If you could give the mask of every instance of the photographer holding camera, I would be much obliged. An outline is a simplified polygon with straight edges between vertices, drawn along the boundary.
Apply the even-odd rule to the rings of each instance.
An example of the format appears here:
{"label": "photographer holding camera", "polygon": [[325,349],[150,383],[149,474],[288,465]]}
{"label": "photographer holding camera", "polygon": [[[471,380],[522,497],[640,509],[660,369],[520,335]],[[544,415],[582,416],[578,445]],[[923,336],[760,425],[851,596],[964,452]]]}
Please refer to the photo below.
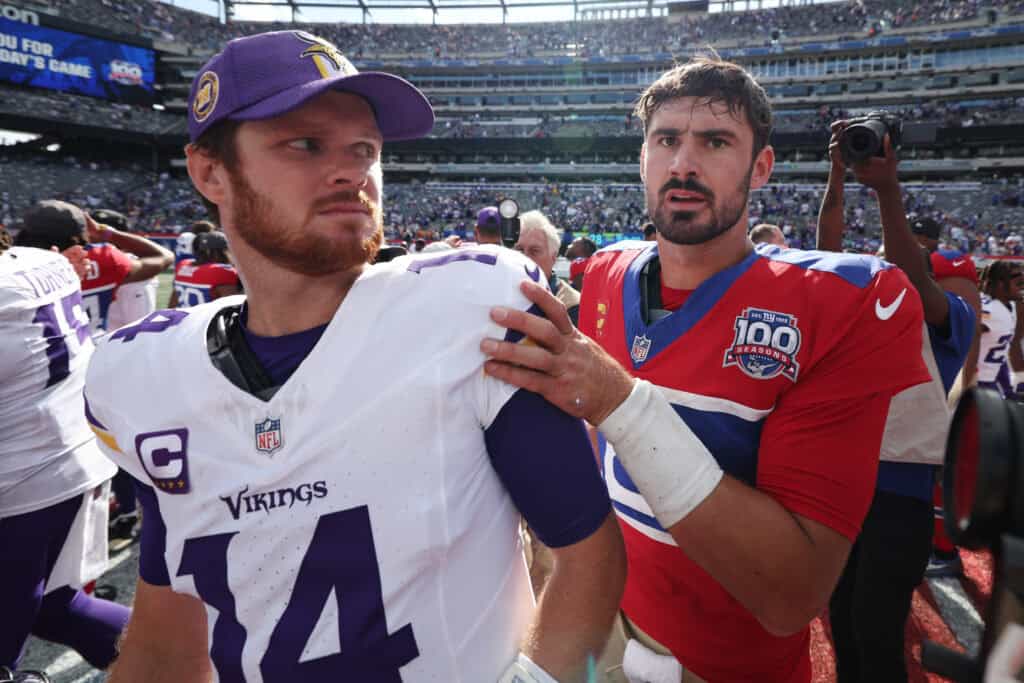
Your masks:
{"label": "photographer holding camera", "polygon": [[[875,497],[829,604],[839,683],[862,681],[907,681],[904,657],[904,631],[913,592],[923,579],[932,546],[932,494],[936,469],[942,460],[949,419],[946,397],[965,360],[974,335],[977,315],[963,298],[945,290],[932,278],[928,251],[920,245],[908,225],[899,182],[895,146],[899,139],[899,122],[888,116],[872,115],[857,120],[833,122],[829,151],[831,170],[818,222],[818,249],[840,251],[844,224],[843,192],[846,169],[851,167],[858,181],[874,190],[878,199],[886,258],[904,271],[922,301],[927,334],[923,337],[922,354],[933,381],[906,390],[892,398],[882,444]],[[887,314],[883,307],[876,307],[879,318]]]}

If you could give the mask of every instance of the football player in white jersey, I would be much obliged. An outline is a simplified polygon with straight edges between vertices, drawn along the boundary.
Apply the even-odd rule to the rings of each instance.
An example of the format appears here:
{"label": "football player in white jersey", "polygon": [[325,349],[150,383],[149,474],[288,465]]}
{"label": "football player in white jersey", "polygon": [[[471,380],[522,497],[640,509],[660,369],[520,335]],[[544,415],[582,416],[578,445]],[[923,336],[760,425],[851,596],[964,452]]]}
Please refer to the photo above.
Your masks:
{"label": "football player in white jersey", "polygon": [[[493,303],[530,308],[517,286],[524,279],[542,280],[539,269],[520,254],[497,247],[463,249],[368,266],[382,239],[380,147],[385,140],[421,137],[432,129],[433,113],[426,98],[408,82],[387,73],[358,73],[333,45],[302,31],[281,31],[234,39],[198,72],[190,97],[188,163],[191,178],[225,232],[247,293],[187,309],[160,311],[111,335],[93,356],[85,393],[91,424],[113,457],[136,477],[143,514],[139,589],[111,682],[288,681],[405,681],[540,682],[584,680],[588,656],[596,656],[605,643],[621,594],[625,570],[622,542],[582,424],[540,398],[485,376],[479,342],[500,329],[487,315]],[[534,605],[518,532],[520,513],[554,554],[554,573]]]}
{"label": "football player in white jersey", "polygon": [[[118,288],[116,298],[112,301],[108,310],[108,328],[113,330],[146,316],[155,310],[159,278],[155,276],[145,280],[133,282],[126,282]],[[122,213],[108,209],[102,209],[91,212],[91,216],[98,224],[107,226],[126,233],[129,229],[129,219]],[[126,252],[133,261],[139,259],[136,255]]]}
{"label": "football player in white jersey", "polygon": [[79,275],[63,255],[34,248],[12,247],[7,233],[0,227],[0,337],[4,350],[0,357],[0,423],[5,431],[0,456],[0,567],[0,670],[16,667],[29,633],[73,647],[96,668],[105,669],[116,656],[116,641],[128,618],[128,608],[88,596],[77,588],[96,577],[106,566],[106,483],[117,469],[99,450],[85,420],[82,393],[87,363],[94,349],[82,303]]}
{"label": "football player in white jersey", "polygon": [[978,385],[998,391],[1003,397],[1012,393],[1008,352],[1011,346],[1020,342],[1017,332],[1017,308],[1024,283],[1024,276],[1019,265],[1011,261],[1002,260],[991,263],[985,270],[982,279],[982,330],[978,361]]}
{"label": "football player in white jersey", "polygon": [[176,240],[175,253],[175,264],[185,259],[194,258],[193,245],[195,237],[200,234],[208,233],[216,229],[210,221],[202,220],[192,224],[188,230],[179,234]]}

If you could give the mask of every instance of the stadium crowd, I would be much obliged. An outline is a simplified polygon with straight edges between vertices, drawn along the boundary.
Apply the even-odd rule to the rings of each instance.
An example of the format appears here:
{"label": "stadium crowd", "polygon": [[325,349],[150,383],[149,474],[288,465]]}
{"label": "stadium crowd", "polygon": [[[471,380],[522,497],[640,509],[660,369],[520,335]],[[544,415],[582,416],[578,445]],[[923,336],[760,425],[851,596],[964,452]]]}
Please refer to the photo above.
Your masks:
{"label": "stadium crowd", "polygon": [[[181,114],[155,110],[150,107],[113,102],[67,93],[60,94],[0,84],[0,114],[22,115],[30,110],[34,118],[153,135],[184,135],[185,121]],[[641,130],[630,114],[564,114],[545,112],[529,117],[502,116],[495,110],[438,117],[430,137],[445,138],[516,138],[638,136]],[[936,124],[951,128],[1018,123],[1024,121],[1024,97],[964,101],[922,101],[909,105],[881,105],[871,108],[892,112],[907,121]],[[797,108],[777,110],[774,129],[781,132],[826,131],[830,121],[857,113],[846,109],[824,105],[816,109]]]}
{"label": "stadium crowd", "polygon": [[[615,233],[638,237],[647,218],[639,184],[519,183],[498,188],[482,180],[478,183],[440,184],[395,183],[384,186],[388,199],[384,225],[389,238],[411,240],[415,235],[437,240],[454,233],[470,235],[476,210],[505,196],[513,197],[524,210],[539,209],[569,235]],[[175,174],[151,172],[141,166],[63,158],[0,154],[0,224],[13,225],[20,212],[40,198],[59,198],[88,208],[111,207],[128,216],[135,231],[177,233],[206,214],[187,179]],[[972,183],[968,191],[943,192],[941,185],[904,185],[905,200],[909,211],[934,216],[949,228],[959,250],[979,255],[1021,254],[1024,225],[1024,177]],[[765,222],[781,225],[792,247],[812,248],[815,243],[815,228],[824,188],[823,184],[775,182],[752,193],[751,224]],[[881,242],[880,224],[870,190],[857,184],[846,188],[847,231],[842,245],[848,250],[873,254]]]}
{"label": "stadium crowd", "polygon": [[[909,5],[898,0],[851,0],[757,11],[717,13],[670,25],[659,17],[565,23],[509,24],[488,28],[488,40],[483,44],[477,40],[479,29],[472,25],[314,24],[298,25],[341,45],[353,45],[352,57],[404,54],[438,58],[458,58],[473,55],[520,57],[543,55],[601,56],[675,51],[698,42],[742,40],[747,44],[766,44],[791,37],[818,35],[862,36],[889,29],[898,29],[979,19],[982,7],[1011,15],[1024,11],[1022,0],[999,0],[983,3],[976,0],[947,0]],[[186,44],[200,51],[211,51],[228,39],[260,31],[286,28],[285,24],[219,23],[216,18],[151,0],[36,0],[35,4],[52,8],[63,16],[88,23],[100,23],[113,31]]]}
{"label": "stadium crowd", "polygon": [[182,119],[180,115],[155,110],[150,107],[108,101],[92,97],[5,85],[0,85],[0,114],[23,115],[27,112],[31,112],[32,117],[60,123],[71,123],[121,131],[128,131],[156,135],[175,130],[179,126]]}

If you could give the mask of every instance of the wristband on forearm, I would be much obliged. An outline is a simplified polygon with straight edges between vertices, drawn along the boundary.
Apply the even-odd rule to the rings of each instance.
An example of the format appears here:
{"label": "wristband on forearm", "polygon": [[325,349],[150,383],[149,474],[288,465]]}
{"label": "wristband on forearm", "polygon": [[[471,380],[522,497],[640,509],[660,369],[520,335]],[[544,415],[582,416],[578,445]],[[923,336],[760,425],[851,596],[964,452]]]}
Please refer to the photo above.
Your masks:
{"label": "wristband on forearm", "polygon": [[497,683],[560,683],[523,653],[520,652],[516,660],[508,667]]}
{"label": "wristband on forearm", "polygon": [[647,381],[635,380],[631,394],[597,427],[613,446],[617,456],[663,528],[667,529],[687,515],[711,494],[723,476],[723,472],[710,452],[676,412],[663,393]]}

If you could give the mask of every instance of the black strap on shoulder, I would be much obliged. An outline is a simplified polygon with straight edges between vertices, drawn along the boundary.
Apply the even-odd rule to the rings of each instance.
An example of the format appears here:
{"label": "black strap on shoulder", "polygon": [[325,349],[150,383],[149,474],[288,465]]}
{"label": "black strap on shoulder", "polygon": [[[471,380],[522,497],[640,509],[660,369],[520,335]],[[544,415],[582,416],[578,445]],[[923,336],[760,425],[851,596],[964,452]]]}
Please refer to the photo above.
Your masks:
{"label": "black strap on shoulder", "polygon": [[271,380],[246,341],[242,330],[241,317],[242,306],[223,307],[212,319],[207,331],[207,343],[208,353],[213,364],[232,384],[266,402],[270,400],[280,387]]}
{"label": "black strap on shoulder", "polygon": [[660,261],[659,257],[655,257],[643,267],[640,273],[640,284],[641,310],[645,325],[649,325],[656,321],[668,316],[671,312],[662,308],[660,268]]}

